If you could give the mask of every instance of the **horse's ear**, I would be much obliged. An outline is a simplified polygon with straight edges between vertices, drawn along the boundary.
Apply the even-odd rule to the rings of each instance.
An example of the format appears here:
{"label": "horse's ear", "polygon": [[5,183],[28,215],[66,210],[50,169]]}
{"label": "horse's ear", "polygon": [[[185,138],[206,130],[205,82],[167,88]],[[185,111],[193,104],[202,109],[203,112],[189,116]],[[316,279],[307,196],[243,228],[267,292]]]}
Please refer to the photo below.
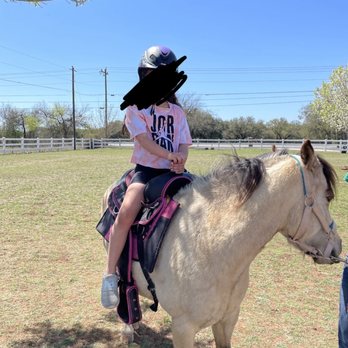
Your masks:
{"label": "horse's ear", "polygon": [[313,167],[316,162],[316,157],[314,153],[314,150],[310,141],[311,140],[305,140],[301,148],[301,157],[304,164],[309,170],[313,168]]}

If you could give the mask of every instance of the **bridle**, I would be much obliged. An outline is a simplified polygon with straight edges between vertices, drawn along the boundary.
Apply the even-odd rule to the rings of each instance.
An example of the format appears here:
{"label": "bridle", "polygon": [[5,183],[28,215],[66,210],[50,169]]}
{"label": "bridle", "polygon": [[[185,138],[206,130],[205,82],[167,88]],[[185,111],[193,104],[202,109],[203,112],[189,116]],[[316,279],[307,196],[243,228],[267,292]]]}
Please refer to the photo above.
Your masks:
{"label": "bridle", "polygon": [[[318,258],[325,259],[335,262],[346,262],[343,258],[330,256],[334,247],[333,238],[335,223],[332,219],[330,222],[315,203],[316,196],[313,192],[313,181],[310,176],[306,175],[299,156],[294,155],[290,155],[296,162],[300,170],[302,181],[305,200],[304,201],[304,210],[301,222],[296,232],[288,237],[290,243],[297,245],[306,254],[318,259]],[[308,227],[310,219],[313,213],[315,215],[328,237],[328,242],[326,247],[324,253],[302,241],[304,235]]]}

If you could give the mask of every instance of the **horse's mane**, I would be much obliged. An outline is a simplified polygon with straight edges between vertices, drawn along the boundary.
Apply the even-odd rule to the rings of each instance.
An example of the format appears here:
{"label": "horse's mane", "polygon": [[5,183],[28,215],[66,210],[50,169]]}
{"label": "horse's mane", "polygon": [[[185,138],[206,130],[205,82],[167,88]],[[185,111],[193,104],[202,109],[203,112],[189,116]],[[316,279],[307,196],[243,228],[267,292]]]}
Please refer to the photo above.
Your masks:
{"label": "horse's mane", "polygon": [[[326,180],[328,187],[327,192],[328,190],[328,196],[329,200],[333,199],[335,197],[336,193],[337,174],[331,164],[324,159],[320,156],[316,155],[323,168],[323,173],[326,179]],[[284,155],[288,155],[289,153],[287,149],[284,149],[272,152],[263,154],[257,157],[260,159],[264,161],[270,159],[280,157]]]}
{"label": "horse's mane", "polygon": [[267,153],[262,154],[257,156],[257,158],[261,159],[262,161],[275,158],[286,155],[290,154],[289,153],[287,149],[281,149],[283,150],[279,150]]}
{"label": "horse's mane", "polygon": [[265,167],[262,161],[258,158],[243,158],[236,155],[227,156],[227,161],[225,160],[217,165],[210,173],[203,178],[204,181],[209,181],[210,184],[217,189],[221,188],[221,183],[224,183],[221,193],[227,194],[226,187],[231,189],[235,188],[237,196],[236,204],[240,206],[247,201],[263,179],[265,172]]}
{"label": "horse's mane", "polygon": [[334,199],[334,198],[336,194],[336,185],[338,178],[337,174],[332,165],[320,156],[316,155],[323,168],[323,172],[327,182],[328,187],[327,191],[328,195],[328,199],[330,200]]}
{"label": "horse's mane", "polygon": [[[236,204],[240,206],[244,204],[249,199],[264,177],[266,170],[266,163],[273,160],[277,161],[288,157],[290,152],[286,149],[276,151],[262,154],[252,158],[243,158],[235,154],[230,156],[224,156],[224,160],[219,162],[209,174],[199,178],[205,182],[209,182],[215,191],[219,191],[222,196],[228,194],[229,189],[235,188],[235,192],[237,196]],[[317,157],[323,168],[323,172],[327,182],[328,188],[328,196],[330,200],[334,198],[336,191],[337,174],[331,165],[321,157],[317,155]],[[222,187],[221,183],[225,183]],[[230,188],[227,190],[226,187]]]}

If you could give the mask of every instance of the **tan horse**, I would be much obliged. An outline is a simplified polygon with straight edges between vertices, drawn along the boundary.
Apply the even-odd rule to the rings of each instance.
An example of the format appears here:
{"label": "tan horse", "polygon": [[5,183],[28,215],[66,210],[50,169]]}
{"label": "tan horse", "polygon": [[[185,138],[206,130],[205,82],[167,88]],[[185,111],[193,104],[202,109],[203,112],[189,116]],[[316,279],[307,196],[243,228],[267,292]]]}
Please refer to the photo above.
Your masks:
{"label": "tan horse", "polygon": [[[250,264],[266,244],[279,232],[304,253],[311,255],[316,263],[332,263],[341,252],[341,242],[328,210],[329,201],[334,198],[336,176],[331,166],[324,160],[316,156],[310,142],[306,140],[301,149],[301,156],[293,156],[276,153],[251,159],[242,159],[237,157],[213,171],[205,177],[199,177],[175,196],[181,207],[171,224],[163,243],[155,269],[151,276],[155,284],[159,303],[172,316],[172,330],[174,346],[178,348],[193,348],[195,334],[201,329],[212,326],[216,347],[221,348],[231,347],[232,332],[237,321],[241,303],[248,288]],[[134,277],[142,295],[152,299],[139,265],[136,261],[133,265]],[[107,190],[104,200],[109,195]]]}

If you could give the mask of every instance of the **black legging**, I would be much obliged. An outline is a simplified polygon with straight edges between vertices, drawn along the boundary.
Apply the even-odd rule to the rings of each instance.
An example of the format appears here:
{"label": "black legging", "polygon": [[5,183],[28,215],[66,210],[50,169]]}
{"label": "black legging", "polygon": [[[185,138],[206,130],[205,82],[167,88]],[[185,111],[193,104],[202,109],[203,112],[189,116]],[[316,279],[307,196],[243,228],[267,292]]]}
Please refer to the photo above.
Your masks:
{"label": "black legging", "polygon": [[148,167],[138,164],[137,164],[135,168],[135,173],[131,181],[131,183],[141,183],[145,184],[150,180],[155,177],[168,172],[171,170],[169,169],[160,169]]}

